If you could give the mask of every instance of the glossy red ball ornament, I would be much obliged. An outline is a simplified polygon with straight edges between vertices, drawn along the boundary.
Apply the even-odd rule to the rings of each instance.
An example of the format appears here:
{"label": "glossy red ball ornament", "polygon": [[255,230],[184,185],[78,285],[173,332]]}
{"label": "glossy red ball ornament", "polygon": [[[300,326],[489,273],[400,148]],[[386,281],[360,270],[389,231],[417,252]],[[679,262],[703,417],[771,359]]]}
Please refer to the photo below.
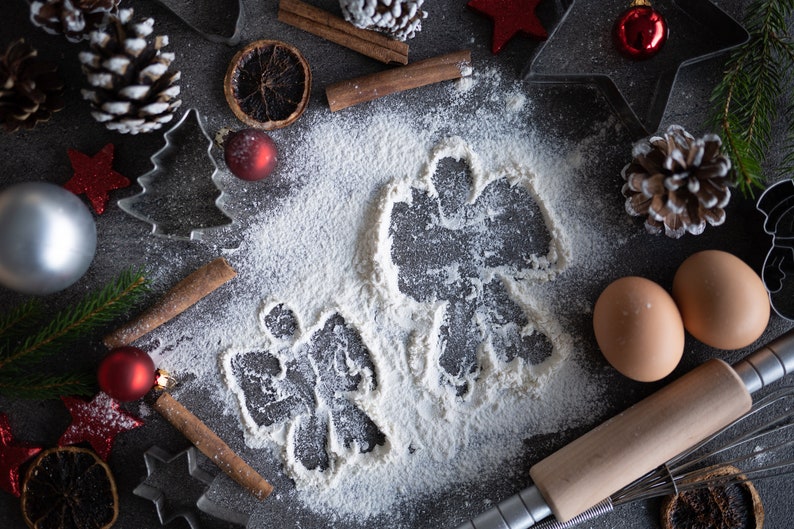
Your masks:
{"label": "glossy red ball ornament", "polygon": [[130,346],[124,346],[113,349],[101,362],[98,371],[98,382],[101,389],[112,398],[124,402],[134,401],[144,396],[153,386],[155,382],[155,368],[153,360],[146,352],[138,348]]}
{"label": "glossy red ball ornament", "polygon": [[651,58],[659,52],[667,39],[669,31],[667,23],[662,14],[649,5],[633,5],[619,16],[613,28],[613,41],[618,51],[628,58],[638,60]]}
{"label": "glossy red ball ornament", "polygon": [[254,129],[244,129],[229,134],[224,143],[224,159],[230,171],[239,178],[248,181],[255,181],[263,179],[271,174],[277,165],[277,148],[275,143],[269,135],[262,130]]}

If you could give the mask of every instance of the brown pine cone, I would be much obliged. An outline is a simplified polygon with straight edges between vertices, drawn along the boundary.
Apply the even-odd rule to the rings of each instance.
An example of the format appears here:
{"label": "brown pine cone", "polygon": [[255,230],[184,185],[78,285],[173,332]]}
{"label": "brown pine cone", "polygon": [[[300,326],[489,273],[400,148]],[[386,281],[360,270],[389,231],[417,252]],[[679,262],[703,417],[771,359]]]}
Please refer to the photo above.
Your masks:
{"label": "brown pine cone", "polygon": [[37,51],[27,44],[23,39],[19,39],[8,46],[0,59],[0,121],[6,132],[12,132],[20,128],[29,129],[34,127],[36,123],[48,120],[54,112],[61,110],[64,106],[63,89],[65,85],[57,73],[57,65],[53,62],[37,58]]}
{"label": "brown pine cone", "polygon": [[731,164],[729,158],[721,152],[721,140],[716,134],[708,134],[697,140],[680,126],[671,125],[663,136],[656,136],[636,144],[633,150],[634,160],[624,167],[621,174],[625,182],[621,193],[626,197],[625,208],[631,216],[646,216],[645,227],[651,233],[664,232],[668,237],[678,238],[687,232],[697,235],[703,232],[707,224],[717,226],[723,223],[726,216],[724,208],[730,200],[730,187],[732,183]]}
{"label": "brown pine cone", "polygon": [[107,22],[109,15],[116,14],[120,0],[37,0],[30,3],[31,22],[52,34],[63,34],[70,42],[78,42],[87,38],[91,32],[104,26]]}
{"label": "brown pine cone", "polygon": [[152,131],[161,128],[163,124],[172,120],[175,110],[182,104],[178,98],[180,87],[176,83],[181,75],[170,68],[175,54],[160,51],[168,44],[168,36],[158,36],[148,39],[152,32],[154,22],[152,18],[137,22],[132,20],[133,10],[123,8],[106,29],[92,32],[90,50],[79,54],[84,72],[91,88],[82,90],[83,97],[91,102],[93,117],[111,130],[133,134]]}

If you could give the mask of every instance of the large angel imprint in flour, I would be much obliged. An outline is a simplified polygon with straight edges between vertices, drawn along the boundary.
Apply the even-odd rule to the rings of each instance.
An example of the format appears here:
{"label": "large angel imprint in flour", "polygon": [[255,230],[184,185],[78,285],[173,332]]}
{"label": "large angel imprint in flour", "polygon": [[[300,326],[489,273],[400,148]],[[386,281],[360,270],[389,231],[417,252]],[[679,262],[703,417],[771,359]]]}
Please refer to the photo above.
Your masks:
{"label": "large angel imprint in flour", "polygon": [[564,251],[548,212],[540,206],[531,181],[534,176],[513,168],[492,174],[484,171],[478,157],[462,139],[451,138],[437,148],[425,174],[407,189],[397,190],[398,185],[386,194],[393,202],[384,209],[387,217],[389,249],[380,251],[380,258],[391,260],[383,267],[396,269],[398,291],[421,305],[438,307],[432,336],[418,347],[436,363],[441,385],[452,389],[457,396],[466,395],[480,375],[484,363],[508,364],[516,359],[525,367],[549,363],[556,349],[548,328],[550,323],[539,318],[530,299],[517,294],[518,285],[548,280],[564,266]]}
{"label": "large angel imprint in flour", "polygon": [[357,331],[338,314],[333,314],[309,332],[301,333],[294,313],[282,304],[266,308],[260,320],[269,346],[257,351],[227,351],[221,359],[229,386],[238,398],[246,427],[249,431],[274,433],[280,429],[285,437],[288,459],[296,461],[307,470],[333,471],[336,457],[340,450],[354,450],[365,453],[385,443],[386,437],[374,422],[354,401],[355,396],[374,390],[377,385],[374,366],[368,350]]}

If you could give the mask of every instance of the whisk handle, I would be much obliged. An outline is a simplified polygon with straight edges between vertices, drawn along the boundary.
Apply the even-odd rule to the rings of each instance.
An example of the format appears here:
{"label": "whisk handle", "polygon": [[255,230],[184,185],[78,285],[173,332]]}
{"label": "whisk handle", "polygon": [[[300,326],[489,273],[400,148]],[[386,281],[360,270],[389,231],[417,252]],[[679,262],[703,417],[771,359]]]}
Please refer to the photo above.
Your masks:
{"label": "whisk handle", "polygon": [[789,374],[794,372],[794,330],[791,330],[752,353],[732,366],[747,388],[748,392],[753,393]]}

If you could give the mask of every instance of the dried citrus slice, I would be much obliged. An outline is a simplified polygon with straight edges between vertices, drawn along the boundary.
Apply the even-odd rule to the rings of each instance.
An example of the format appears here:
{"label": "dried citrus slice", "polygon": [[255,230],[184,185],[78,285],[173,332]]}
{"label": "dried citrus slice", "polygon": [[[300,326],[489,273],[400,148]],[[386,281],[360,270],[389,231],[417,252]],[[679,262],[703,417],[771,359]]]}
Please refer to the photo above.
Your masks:
{"label": "dried citrus slice", "polygon": [[308,103],[311,86],[311,73],[308,63],[300,52],[294,47],[283,42],[270,40],[259,40],[249,44],[235,54],[226,73],[224,84],[224,92],[228,103],[237,118],[248,126],[268,130],[284,127],[295,121],[304,111]]}
{"label": "dried citrus slice", "polygon": [[93,451],[71,446],[55,448],[42,452],[32,463],[26,474],[21,500],[21,506],[24,519],[30,529],[108,529],[115,523],[118,513],[118,498],[116,484],[109,468]]}
{"label": "dried citrus slice", "polygon": [[725,465],[704,476],[703,481],[718,480],[727,476],[738,476],[739,483],[730,482],[703,487],[685,491],[665,499],[662,505],[662,529],[692,529],[708,527],[712,529],[763,529],[764,511],[759,494],[751,481],[741,481],[746,479],[736,467]]}

